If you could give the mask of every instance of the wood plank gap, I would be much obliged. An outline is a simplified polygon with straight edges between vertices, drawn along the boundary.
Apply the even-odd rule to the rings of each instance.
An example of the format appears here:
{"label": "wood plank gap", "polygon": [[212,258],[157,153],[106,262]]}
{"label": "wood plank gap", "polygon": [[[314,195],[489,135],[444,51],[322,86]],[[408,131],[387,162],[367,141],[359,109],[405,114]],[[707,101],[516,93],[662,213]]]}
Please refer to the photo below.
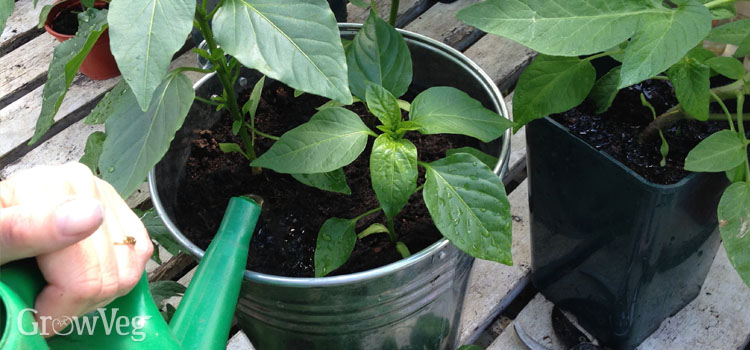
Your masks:
{"label": "wood plank gap", "polygon": [[52,59],[54,49],[59,43],[55,38],[48,34],[44,34],[37,37],[6,55],[0,58],[0,69],[2,69],[2,74],[0,74],[0,108],[2,108],[46,82],[48,66]]}
{"label": "wood plank gap", "polygon": [[[436,0],[405,0],[400,2],[399,7],[396,24],[396,28],[402,28],[408,24],[435,4]],[[347,6],[347,21],[351,23],[363,23],[369,15],[370,9],[357,7],[350,3]],[[388,19],[391,0],[375,0],[379,16],[387,22]]]}
{"label": "wood plank gap", "polygon": [[43,28],[37,28],[38,20],[41,9],[46,5],[54,3],[54,0],[38,0],[35,8],[32,0],[20,0],[15,3],[14,10],[6,22],[5,30],[0,35],[0,57],[12,51],[41,34],[45,32]]}
{"label": "wood plank gap", "polygon": [[148,281],[150,282],[164,280],[173,280],[175,281],[181,278],[196,266],[198,265],[193,257],[183,252],[181,252],[153,270],[152,272],[148,273]]}

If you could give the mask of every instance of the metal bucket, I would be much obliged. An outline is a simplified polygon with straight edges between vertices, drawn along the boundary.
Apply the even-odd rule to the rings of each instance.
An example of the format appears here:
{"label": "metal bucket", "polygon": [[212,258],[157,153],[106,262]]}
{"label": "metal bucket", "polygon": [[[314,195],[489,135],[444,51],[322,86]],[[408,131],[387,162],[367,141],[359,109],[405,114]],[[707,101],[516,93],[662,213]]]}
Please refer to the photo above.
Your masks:
{"label": "metal bucket", "polygon": [[[406,259],[372,270],[348,275],[320,278],[293,278],[268,275],[246,270],[236,314],[240,325],[256,348],[264,350],[271,349],[453,349],[457,347],[459,321],[469,275],[474,259],[460,251],[444,238]],[[493,82],[479,67],[457,51],[432,39],[405,31],[400,31],[406,40],[413,59],[414,77],[412,86],[419,90],[434,86],[453,86],[464,91],[501,115],[508,115],[503,99]],[[184,173],[184,163],[189,154],[194,129],[208,127],[218,119],[218,113],[204,109],[198,114],[196,103],[172,144],[168,153],[149,175],[149,180],[153,203],[162,219],[173,235],[186,251],[200,259],[205,253],[185,237],[170,218],[173,212],[177,186]],[[483,147],[486,152],[497,155],[500,160],[494,170],[500,177],[507,169],[510,144],[510,130],[501,138]],[[209,75],[196,84],[197,95],[208,96],[222,92],[219,83]],[[351,40],[362,25],[356,24],[339,24],[342,37]],[[256,71],[246,70],[240,83],[248,84],[260,78]]]}

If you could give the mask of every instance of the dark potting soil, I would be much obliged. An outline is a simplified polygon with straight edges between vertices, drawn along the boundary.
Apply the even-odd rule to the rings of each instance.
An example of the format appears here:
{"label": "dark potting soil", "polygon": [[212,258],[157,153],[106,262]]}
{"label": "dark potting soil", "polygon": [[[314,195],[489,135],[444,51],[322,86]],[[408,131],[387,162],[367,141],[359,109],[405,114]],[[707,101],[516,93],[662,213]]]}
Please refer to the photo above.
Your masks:
{"label": "dark potting soil", "polygon": [[[56,32],[62,34],[71,35],[75,35],[78,29],[78,15],[83,9],[79,6],[75,6],[64,10],[60,12],[56,18],[52,22],[52,29]],[[106,9],[108,8],[108,4],[102,6],[97,6],[97,8]]]}
{"label": "dark potting soil", "polygon": [[[659,184],[672,184],[678,182],[690,173],[684,169],[684,160],[690,150],[701,141],[715,132],[729,127],[726,121],[713,121],[703,122],[685,118],[678,121],[663,131],[669,146],[666,167],[659,166],[662,158],[660,151],[661,141],[657,133],[641,141],[641,133],[654,120],[650,110],[641,104],[640,95],[643,94],[659,115],[677,104],[673,88],[669,82],[660,80],[649,80],[621,90],[607,112],[598,115],[594,113],[595,106],[588,100],[579,106],[566,112],[550,116],[596,148],[607,153],[651,182]],[[720,109],[714,110],[712,105],[712,112],[720,112]]]}
{"label": "dark potting soil", "polygon": [[[185,235],[201,248],[206,249],[217,230],[230,197],[245,194],[258,194],[264,199],[262,213],[251,242],[247,267],[253,271],[281,276],[300,277],[314,277],[314,250],[318,232],[324,221],[330,217],[352,218],[379,206],[370,182],[369,157],[373,139],[359,158],[344,169],[352,194],[346,195],[319,190],[300,183],[290,176],[265,169],[258,175],[253,175],[247,160],[238,153],[225,154],[219,148],[218,143],[231,142],[240,143],[239,137],[231,135],[231,117],[225,112],[221,120],[210,130],[203,130],[193,142],[191,153],[186,166],[186,177],[179,186],[176,215],[177,224]],[[256,126],[260,131],[277,136],[307,121],[327,99],[307,94],[294,99],[292,90],[278,82],[263,91],[256,118]],[[406,244],[413,254],[421,250],[443,237],[433,224],[419,191],[395,219],[395,228],[400,240]],[[357,242],[350,259],[330,275],[359,272],[385,265],[401,259],[393,244],[385,234],[373,234]],[[411,131],[405,136],[417,146],[419,160],[429,162],[444,157],[446,149],[467,146],[479,147],[479,141],[468,137],[453,135],[435,135],[425,136]],[[385,223],[385,216],[380,212],[359,220],[355,230],[359,232],[374,223]],[[364,122],[375,131],[376,119],[359,103],[348,108],[362,117]],[[260,155],[272,145],[273,141],[259,136],[255,142]],[[424,170],[419,168],[419,184],[423,183]],[[249,93],[243,94],[246,101]]]}

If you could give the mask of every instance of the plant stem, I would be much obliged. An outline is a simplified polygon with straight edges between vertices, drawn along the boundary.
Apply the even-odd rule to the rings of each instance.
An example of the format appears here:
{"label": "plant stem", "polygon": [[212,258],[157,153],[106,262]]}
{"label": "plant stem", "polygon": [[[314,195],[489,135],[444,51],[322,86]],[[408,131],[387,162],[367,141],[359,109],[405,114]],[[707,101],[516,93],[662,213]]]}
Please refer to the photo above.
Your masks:
{"label": "plant stem", "polygon": [[609,56],[615,54],[620,53],[624,51],[623,49],[619,49],[617,50],[603,52],[584,58],[584,60],[589,61],[606,56]]}
{"label": "plant stem", "polygon": [[709,2],[703,5],[709,9],[712,9],[719,6],[730,3],[734,3],[736,1],[734,0],[714,0],[710,2]]}
{"label": "plant stem", "polygon": [[208,70],[195,67],[181,67],[171,71],[177,73],[178,73],[186,71],[198,72],[199,73],[208,74],[214,72],[214,70],[212,69]]}
{"label": "plant stem", "polygon": [[[249,126],[248,126],[251,130],[254,133],[263,137],[276,141],[280,139],[280,137],[268,134],[260,131],[256,129],[251,125]],[[246,125],[247,127],[247,123],[245,123]]]}
{"label": "plant stem", "polygon": [[396,237],[394,223],[392,218],[388,218],[387,221],[388,235],[391,242],[395,243],[396,241]]}
{"label": "plant stem", "polygon": [[[741,137],[743,141],[746,145],[748,144],[748,140],[744,130],[743,115],[744,100],[745,98],[743,93],[738,93],[737,100],[737,111],[738,129]],[[750,159],[746,158],[745,163],[746,168],[745,171],[745,177],[746,181],[750,183]],[[745,149],[747,155],[747,147]]]}
{"label": "plant stem", "polygon": [[[711,96],[720,106],[723,110],[725,114],[726,115],[722,115],[722,120],[724,116],[725,117],[728,118],[728,122],[730,127],[730,130],[734,132],[736,130],[735,129],[732,117],[726,106],[721,98],[712,91],[710,91]],[[709,114],[709,119],[711,119],[711,114]]]}
{"label": "plant stem", "polygon": [[381,210],[382,208],[383,207],[378,207],[373,209],[372,209],[364,213],[359,216],[355,217],[353,220],[357,221],[365,217],[366,216],[373,214]]}
{"label": "plant stem", "polygon": [[204,103],[215,106],[220,106],[220,104],[216,102],[203,98],[199,96],[195,96],[195,99],[203,103]]}
{"label": "plant stem", "polygon": [[[211,62],[215,66],[216,74],[220,81],[227,97],[225,101],[232,116],[233,120],[242,121],[243,118],[237,103],[237,99],[232,80],[232,72],[228,69],[228,65],[223,53],[219,49],[214,37],[206,15],[205,8],[196,8],[195,18],[199,25],[199,29],[207,44],[207,48],[212,57]],[[246,152],[250,161],[255,160],[255,153],[244,122],[239,131]]]}
{"label": "plant stem", "polygon": [[[395,29],[396,24],[396,20],[398,12],[399,2],[399,0],[392,0],[390,9],[389,22]],[[374,3],[375,0],[370,1]]]}

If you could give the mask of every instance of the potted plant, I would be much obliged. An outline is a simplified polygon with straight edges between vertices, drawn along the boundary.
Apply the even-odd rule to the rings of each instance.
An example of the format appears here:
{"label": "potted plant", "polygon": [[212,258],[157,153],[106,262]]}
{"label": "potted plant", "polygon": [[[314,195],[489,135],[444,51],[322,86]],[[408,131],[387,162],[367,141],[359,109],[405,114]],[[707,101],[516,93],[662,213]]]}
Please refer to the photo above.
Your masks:
{"label": "potted plant", "polygon": [[[386,145],[379,163],[400,182],[391,184],[380,177],[374,204],[380,203],[388,217],[379,224],[356,229],[363,238],[388,240],[390,256],[410,256],[393,264],[355,274],[330,277],[290,278],[247,271],[238,319],[257,347],[325,346],[404,346],[453,347],[465,288],[472,259],[445,239],[436,239],[423,250],[401,238],[391,242],[403,221],[393,223],[394,216],[417,188],[418,170],[413,148],[402,136],[441,133],[465,134],[489,142],[485,147],[500,160],[471,149],[454,150],[445,160],[421,159],[421,168],[427,175],[424,197],[429,206],[415,222],[430,222],[428,229],[441,236],[433,223],[461,248],[481,257],[510,263],[510,211],[500,179],[509,155],[509,125],[501,96],[491,80],[478,67],[456,51],[417,34],[399,32],[373,15],[364,29],[349,24],[338,28],[328,4],[323,0],[275,2],[225,0],[211,10],[196,2],[172,0],[159,3],[170,8],[169,20],[151,12],[135,17],[129,9],[151,2],[113,0],[107,14],[112,50],[124,79],[105,95],[85,121],[105,125],[106,133],[98,132],[89,136],[83,160],[126,197],[138,187],[154,164],[160,163],[150,176],[154,203],[170,229],[187,250],[200,257],[203,252],[179,233],[171,207],[186,155],[194,127],[208,128],[218,109],[227,120],[234,144],[218,145],[222,154],[240,157],[251,175],[241,181],[254,182],[254,175],[289,179],[262,167],[295,173],[294,185],[327,188],[342,173],[322,168],[334,164],[341,169],[341,155],[356,157],[369,136],[378,136]],[[271,150],[261,155],[258,144],[279,142],[279,148],[316,133],[308,130],[300,137],[274,136],[254,124],[259,101],[251,95],[244,105],[238,102],[237,87],[250,86],[259,94],[263,86],[260,74],[290,86],[290,94],[318,95],[333,99],[311,120],[297,128],[322,122],[321,132],[341,132],[342,128],[354,128],[352,148],[318,149],[317,167],[294,170],[277,168],[290,162],[267,163]],[[333,220],[329,247],[319,247],[318,276],[324,275],[339,266],[350,250],[354,218],[379,219],[366,212],[347,212],[343,218]],[[167,65],[194,23],[206,40],[206,49],[193,50],[211,63],[209,68],[180,68],[166,73]],[[366,131],[355,115],[342,108],[356,100],[363,101],[356,106],[372,111]],[[182,72],[214,73],[200,82],[197,95]],[[411,87],[415,94],[425,90],[412,104],[397,100]],[[400,119],[400,109],[411,110],[412,121]],[[390,151],[392,144],[404,144],[407,151],[394,153]],[[410,56],[423,63],[412,69]],[[301,321],[301,315],[314,316],[314,320]],[[215,193],[231,184],[222,182]],[[370,213],[383,212],[377,204]],[[40,118],[39,126],[52,120]],[[164,45],[147,45],[154,40]],[[436,89],[435,85],[454,86]],[[442,196],[442,191],[457,191]]]}
{"label": "potted plant", "polygon": [[[244,108],[250,116],[249,133],[256,133],[256,147],[246,147],[240,135],[233,144],[219,143],[215,145],[237,157],[246,170],[245,182],[262,181],[253,191],[262,191],[270,179],[279,179],[293,194],[276,198],[274,193],[262,192],[267,207],[275,207],[280,202],[311,202],[317,198],[289,198],[314,193],[323,198],[345,201],[347,196],[303,189],[309,185],[330,191],[357,194],[373,190],[348,186],[344,168],[366,148],[363,167],[374,188],[374,206],[361,211],[348,211],[338,218],[319,217],[322,226],[291,225],[282,232],[313,229],[314,266],[305,277],[287,277],[277,274],[247,271],[237,315],[241,325],[257,348],[359,348],[402,347],[455,348],[461,305],[473,259],[464,253],[509,263],[510,234],[509,208],[499,176],[506,161],[493,160],[490,166],[474,156],[493,159],[474,150],[459,150],[440,161],[420,163],[426,174],[423,196],[426,206],[421,213],[461,250],[442,238],[419,252],[399,234],[404,224],[393,220],[411,197],[418,202],[421,196],[411,196],[419,191],[417,159],[424,160],[406,134],[464,133],[488,142],[504,135],[511,122],[497,115],[503,112],[502,99],[490,79],[460,53],[428,38],[395,29],[372,14],[364,26],[340,24],[341,34],[346,43],[349,86],[360,106],[373,113],[364,119],[332,101],[311,116],[297,116],[305,122],[278,137],[254,123],[260,90],[265,85],[257,73],[243,70],[238,81],[254,88]],[[193,174],[186,161],[192,148],[193,161],[202,161],[195,144],[218,137],[214,128],[211,139],[200,137],[221,113],[211,113],[213,106],[195,105],[167,154],[150,175],[153,202],[167,225],[186,249],[199,257],[203,251],[190,238],[178,212],[185,201],[183,185]],[[383,249],[403,260],[357,273],[323,277],[346,262],[355,245],[376,236],[387,243]],[[224,103],[219,84],[214,78],[196,84],[197,96],[215,96],[213,100]],[[486,149],[507,159],[507,137],[488,145]],[[399,99],[410,86],[416,96],[411,104]],[[262,155],[255,149],[263,139],[274,141]],[[264,91],[270,90],[268,100],[279,98],[272,95],[278,87],[266,81]],[[457,88],[463,89],[497,111],[492,112]],[[371,148],[366,146],[368,137],[378,135]],[[291,236],[282,239],[292,246],[297,238]],[[408,109],[409,120],[402,119],[401,109]],[[456,206],[461,200],[471,204],[471,208]],[[192,212],[197,216],[207,215],[200,209]],[[250,251],[253,256],[271,248]],[[293,264],[298,266],[300,257],[293,257]],[[276,218],[264,224],[273,227]],[[260,259],[275,259],[262,254]],[[200,205],[211,206],[209,200]],[[275,118],[294,118],[282,115]]]}
{"label": "potted plant", "polygon": [[[548,299],[574,312],[584,326],[604,342],[618,348],[632,349],[698,294],[719,244],[719,230],[730,260],[745,282],[750,284],[750,234],[750,170],[747,153],[748,139],[743,118],[743,102],[750,89],[750,74],[739,58],[750,53],[750,21],[741,20],[711,29],[711,20],[734,17],[734,1],[641,1],[603,2],[575,1],[556,3],[521,0],[490,0],[461,10],[458,18],[485,31],[513,39],[541,53],[521,75],[513,98],[515,129],[526,124],[532,240],[532,281]],[[703,39],[737,45],[736,57],[721,57],[701,47]],[[709,101],[716,102],[716,109],[709,109]]]}
{"label": "potted plant", "polygon": [[[39,25],[43,26],[46,31],[61,42],[74,38],[79,28],[79,16],[87,21],[93,14],[86,11],[91,8],[100,10],[108,8],[108,1],[91,1],[65,0],[43,7]],[[84,59],[80,64],[80,72],[94,80],[103,80],[115,77],[120,74],[113,56],[109,48],[109,37],[106,27],[103,32],[95,34],[99,38],[92,38],[94,42]],[[83,30],[80,35],[84,35],[88,32]]]}

